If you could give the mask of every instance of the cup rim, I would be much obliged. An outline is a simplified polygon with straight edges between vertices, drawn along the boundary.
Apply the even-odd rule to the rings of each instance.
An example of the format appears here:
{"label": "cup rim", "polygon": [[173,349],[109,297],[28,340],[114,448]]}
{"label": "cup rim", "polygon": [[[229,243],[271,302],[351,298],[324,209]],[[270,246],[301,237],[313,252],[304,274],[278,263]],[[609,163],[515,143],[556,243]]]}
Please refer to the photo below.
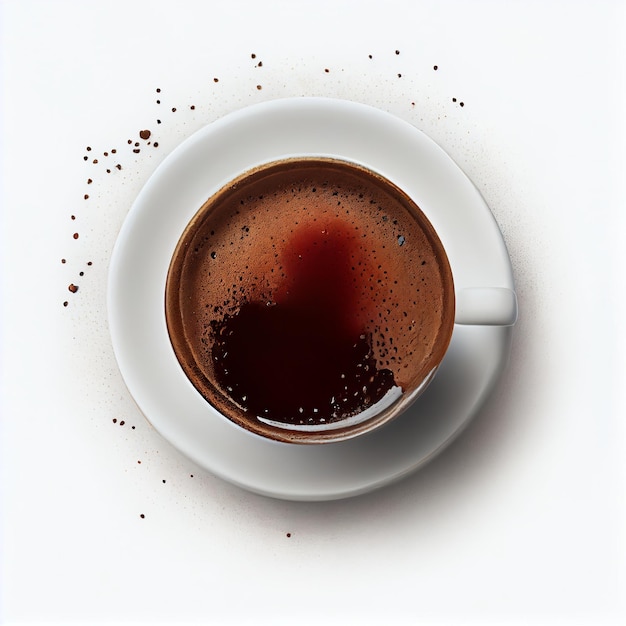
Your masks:
{"label": "cup rim", "polygon": [[[367,166],[342,157],[300,155],[295,154],[271,160],[240,172],[223,185],[202,204],[184,227],[171,258],[165,288],[165,311],[168,336],[181,368],[194,387],[215,410],[238,426],[265,438],[286,443],[303,444],[322,444],[346,440],[375,430],[398,416],[416,400],[433,378],[449,346],[454,325],[455,311],[454,280],[445,248],[430,221],[412,197],[382,174]],[[185,261],[190,253],[193,237],[215,205],[222,198],[286,168],[294,170],[297,177],[302,168],[317,167],[332,169],[347,167],[353,176],[362,177],[384,189],[385,194],[397,201],[414,221],[430,244],[435,255],[440,275],[442,308],[432,350],[420,365],[410,376],[411,384],[406,390],[396,384],[375,404],[356,415],[350,415],[332,422],[310,424],[288,424],[252,414],[238,403],[207,374],[202,364],[195,359],[195,351],[185,331],[184,313],[180,298],[180,282]]]}

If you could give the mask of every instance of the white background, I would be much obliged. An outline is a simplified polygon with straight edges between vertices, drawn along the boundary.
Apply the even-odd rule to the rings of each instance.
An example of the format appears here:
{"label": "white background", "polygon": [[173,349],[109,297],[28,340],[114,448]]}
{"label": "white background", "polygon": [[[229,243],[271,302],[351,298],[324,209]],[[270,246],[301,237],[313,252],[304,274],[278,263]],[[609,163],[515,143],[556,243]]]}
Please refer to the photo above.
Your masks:
{"label": "white background", "polygon": [[[615,1],[442,2],[252,1],[207,2],[175,1],[45,2],[6,0],[2,3],[2,469],[1,618],[10,623],[393,624],[619,624],[626,620],[626,477],[624,323],[626,3]],[[391,111],[422,129],[445,148],[482,191],[501,228],[512,259],[520,308],[510,363],[492,397],[462,437],[424,469],[400,483],[363,497],[328,503],[287,503],[249,494],[201,471],[156,434],[137,410],[118,373],[108,333],[105,303],[107,267],[115,237],[136,195],[162,158],[195,130],[230,111],[263,100],[294,95],[323,95],[353,99]],[[157,148],[139,139],[140,129],[150,129]],[[137,155],[126,140],[142,144]]]}

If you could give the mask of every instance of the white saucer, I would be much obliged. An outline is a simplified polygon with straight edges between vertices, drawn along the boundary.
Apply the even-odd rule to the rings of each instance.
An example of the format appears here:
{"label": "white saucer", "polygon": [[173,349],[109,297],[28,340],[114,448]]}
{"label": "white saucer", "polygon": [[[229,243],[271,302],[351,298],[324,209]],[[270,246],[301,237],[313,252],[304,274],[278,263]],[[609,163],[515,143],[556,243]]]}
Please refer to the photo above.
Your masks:
{"label": "white saucer", "polygon": [[195,133],[166,158],[139,194],[121,230],[111,259],[108,290],[109,323],[114,349],[123,378],[140,409],[164,438],[206,470],[248,490],[275,497],[297,500],[324,500],[356,495],[383,486],[415,470],[441,451],[465,426],[484,401],[505,364],[510,350],[511,327],[456,325],[448,352],[433,383],[409,410],[388,425],[368,435],[337,443],[307,446],[272,442],[247,432],[219,415],[199,394],[184,375],[173,352],[166,328],[164,309],[165,282],[171,256],[185,226],[210,195],[243,171],[265,162],[296,155],[333,156],[360,163],[386,176],[411,195],[433,224],[447,250],[457,290],[494,287],[514,290],[510,261],[498,226],[482,197],[458,166],[429,138],[409,124],[389,114],[361,104],[325,98],[293,98],[259,104],[231,114]]}

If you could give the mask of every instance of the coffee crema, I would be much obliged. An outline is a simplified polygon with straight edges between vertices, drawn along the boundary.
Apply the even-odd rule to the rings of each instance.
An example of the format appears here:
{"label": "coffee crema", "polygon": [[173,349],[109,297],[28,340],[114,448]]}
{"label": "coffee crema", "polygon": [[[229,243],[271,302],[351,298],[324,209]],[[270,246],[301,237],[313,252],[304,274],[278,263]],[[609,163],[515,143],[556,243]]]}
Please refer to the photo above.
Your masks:
{"label": "coffee crema", "polygon": [[451,272],[443,247],[429,221],[409,197],[385,178],[363,167],[335,159],[306,157],[275,162],[250,170],[221,189],[204,204],[185,229],[172,258],[165,293],[166,319],[172,345],[185,374],[206,400],[228,418],[250,431],[284,441],[309,441],[311,429],[323,440],[345,424],[359,423],[417,387],[432,373],[448,347],[454,321],[454,295]]}

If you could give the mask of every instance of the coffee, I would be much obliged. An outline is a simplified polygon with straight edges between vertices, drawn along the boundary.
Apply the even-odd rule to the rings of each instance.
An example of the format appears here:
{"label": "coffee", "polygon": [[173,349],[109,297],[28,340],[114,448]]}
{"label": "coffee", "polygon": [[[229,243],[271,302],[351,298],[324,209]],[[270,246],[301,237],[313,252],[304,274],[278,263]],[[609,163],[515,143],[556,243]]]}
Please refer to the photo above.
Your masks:
{"label": "coffee", "polygon": [[392,183],[361,166],[334,159],[306,158],[281,161],[258,167],[228,184],[205,203],[184,231],[172,259],[166,287],[166,318],[173,349],[188,378],[209,403],[240,426],[281,441],[331,440],[335,429],[351,428],[421,385],[440,361],[449,343],[454,319],[454,299],[452,277],[445,253],[433,228],[415,203]]}

